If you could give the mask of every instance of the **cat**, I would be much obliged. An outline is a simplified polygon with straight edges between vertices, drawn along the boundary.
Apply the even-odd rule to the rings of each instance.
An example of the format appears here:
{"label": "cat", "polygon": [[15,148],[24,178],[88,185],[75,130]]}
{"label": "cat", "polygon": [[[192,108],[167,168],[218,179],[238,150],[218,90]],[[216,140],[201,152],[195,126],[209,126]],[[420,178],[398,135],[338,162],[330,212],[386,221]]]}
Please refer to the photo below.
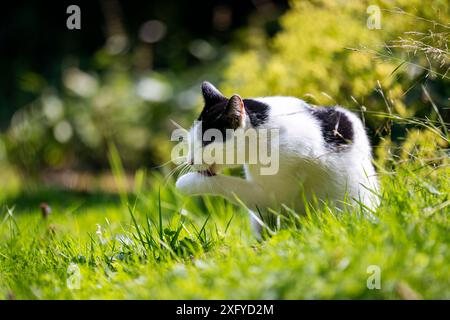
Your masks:
{"label": "cat", "polygon": [[[297,98],[280,96],[245,99],[236,94],[228,99],[210,83],[205,81],[202,85],[204,107],[196,123],[189,131],[189,150],[186,160],[194,171],[183,175],[176,182],[176,188],[186,195],[201,195],[208,194],[222,196],[236,203],[244,204],[250,212],[251,224],[257,235],[261,234],[264,218],[270,215],[270,209],[277,210],[286,206],[303,213],[306,201],[326,202],[338,208],[350,205],[357,206],[370,214],[379,205],[377,176],[372,162],[371,147],[362,122],[355,114],[339,106],[329,107],[314,107]],[[205,141],[203,134],[207,129],[216,129],[222,133],[242,131],[257,129],[275,129],[279,130],[279,140],[278,149],[273,151],[279,152],[279,168],[277,174],[265,175],[261,174],[261,165],[244,163],[245,179],[219,174],[223,168],[234,166],[230,164],[216,164],[194,163],[194,144],[205,149],[223,144],[231,138]],[[234,151],[241,153],[247,152],[242,145],[236,145]]]}

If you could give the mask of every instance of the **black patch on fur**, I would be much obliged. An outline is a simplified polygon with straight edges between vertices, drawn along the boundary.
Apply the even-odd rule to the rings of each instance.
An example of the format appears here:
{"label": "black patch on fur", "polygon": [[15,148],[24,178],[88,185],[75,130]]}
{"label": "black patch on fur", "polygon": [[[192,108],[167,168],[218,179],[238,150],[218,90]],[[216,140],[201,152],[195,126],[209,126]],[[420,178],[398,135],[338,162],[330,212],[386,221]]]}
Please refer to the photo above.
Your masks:
{"label": "black patch on fur", "polygon": [[[226,129],[237,129],[236,121],[228,116],[224,111],[225,111],[228,101],[227,99],[226,101],[220,102],[213,105],[206,105],[198,117],[198,121],[202,121],[202,137],[207,129],[217,129],[221,132],[222,136],[226,138]],[[251,99],[243,99],[246,114],[249,118],[250,122],[253,127],[257,127],[263,124],[267,121],[269,111],[269,107],[267,104]],[[212,142],[213,141],[203,141],[204,146]]]}
{"label": "black patch on fur", "polygon": [[[227,105],[227,100],[210,106],[206,105],[202,111],[199,116],[198,121],[201,121],[202,127],[202,138],[204,134],[208,129],[216,129],[220,131],[222,135],[222,137],[226,137],[226,129],[232,128],[232,124],[233,122],[224,112]],[[204,146],[212,142],[213,141],[203,141]]]}
{"label": "black patch on fur", "polygon": [[250,99],[243,99],[244,105],[244,107],[248,116],[250,120],[251,125],[256,128],[266,123],[268,118],[269,112],[269,106],[266,104],[262,102],[256,100]]}
{"label": "black patch on fur", "polygon": [[322,134],[325,141],[331,148],[337,148],[342,147],[348,145],[353,142],[354,136],[354,131],[352,123],[348,117],[342,112],[333,107],[317,107],[311,109],[312,115],[320,122],[321,126]]}

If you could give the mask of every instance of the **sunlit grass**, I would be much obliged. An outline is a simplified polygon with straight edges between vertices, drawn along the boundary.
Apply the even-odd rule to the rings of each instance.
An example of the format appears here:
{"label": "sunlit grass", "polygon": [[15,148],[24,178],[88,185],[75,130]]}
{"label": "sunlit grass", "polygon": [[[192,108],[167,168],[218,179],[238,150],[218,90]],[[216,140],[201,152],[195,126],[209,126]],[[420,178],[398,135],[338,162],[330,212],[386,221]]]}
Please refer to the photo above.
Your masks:
{"label": "sunlit grass", "polygon": [[[305,298],[450,298],[449,246],[450,242],[449,208],[450,172],[449,166],[415,168],[404,164],[391,174],[384,174],[382,181],[383,199],[374,222],[363,218],[356,212],[338,212],[326,209],[300,217],[297,224],[281,222],[281,231],[261,242],[256,241],[250,231],[247,215],[242,208],[230,205],[224,199],[209,197],[201,199],[180,197],[169,182],[163,190],[164,180],[158,176],[151,176],[153,188],[128,196],[128,206],[123,204],[120,197],[78,194],[44,190],[28,199],[26,194],[6,200],[1,212],[0,239],[0,297],[21,299],[146,298],[156,299],[181,298],[248,298],[252,299]],[[367,269],[372,264],[381,268],[381,290],[367,289]],[[53,210],[48,218],[44,218],[39,208],[39,201],[46,201]],[[80,272],[79,289],[70,289],[74,268]]]}

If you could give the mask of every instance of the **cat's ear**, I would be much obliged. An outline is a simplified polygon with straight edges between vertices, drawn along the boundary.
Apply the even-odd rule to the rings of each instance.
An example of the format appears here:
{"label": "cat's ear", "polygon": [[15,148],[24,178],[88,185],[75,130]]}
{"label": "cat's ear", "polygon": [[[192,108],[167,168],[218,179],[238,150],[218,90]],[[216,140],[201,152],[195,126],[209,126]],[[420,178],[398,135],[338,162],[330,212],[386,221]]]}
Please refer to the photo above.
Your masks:
{"label": "cat's ear", "polygon": [[227,100],[225,96],[215,87],[210,83],[208,81],[204,81],[202,84],[202,92],[206,106],[211,106],[221,102],[223,102]]}
{"label": "cat's ear", "polygon": [[225,111],[226,116],[232,121],[232,127],[235,129],[239,127],[244,127],[246,114],[245,112],[243,100],[242,99],[239,95],[235,94],[228,101]]}

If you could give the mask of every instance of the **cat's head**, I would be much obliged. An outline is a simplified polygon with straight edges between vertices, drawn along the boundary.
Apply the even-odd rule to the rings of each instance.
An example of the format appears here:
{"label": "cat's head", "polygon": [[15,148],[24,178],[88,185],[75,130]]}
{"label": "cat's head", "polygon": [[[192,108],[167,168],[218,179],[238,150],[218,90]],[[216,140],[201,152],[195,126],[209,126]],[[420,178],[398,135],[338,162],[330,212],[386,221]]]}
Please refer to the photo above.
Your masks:
{"label": "cat's head", "polygon": [[238,129],[244,129],[247,125],[247,116],[244,106],[244,102],[240,96],[235,94],[229,98],[225,97],[221,92],[210,83],[206,81],[202,83],[202,93],[204,102],[204,106],[197,120],[189,131],[189,149],[187,157],[187,161],[195,171],[199,171],[208,175],[213,175],[225,167],[231,167],[235,165],[228,163],[220,163],[209,161],[203,157],[199,157],[200,152],[203,155],[213,154],[213,150],[222,150],[225,159],[226,152],[241,152],[244,150],[238,150],[239,146],[235,144],[230,145],[230,140],[234,138],[234,132]]}

